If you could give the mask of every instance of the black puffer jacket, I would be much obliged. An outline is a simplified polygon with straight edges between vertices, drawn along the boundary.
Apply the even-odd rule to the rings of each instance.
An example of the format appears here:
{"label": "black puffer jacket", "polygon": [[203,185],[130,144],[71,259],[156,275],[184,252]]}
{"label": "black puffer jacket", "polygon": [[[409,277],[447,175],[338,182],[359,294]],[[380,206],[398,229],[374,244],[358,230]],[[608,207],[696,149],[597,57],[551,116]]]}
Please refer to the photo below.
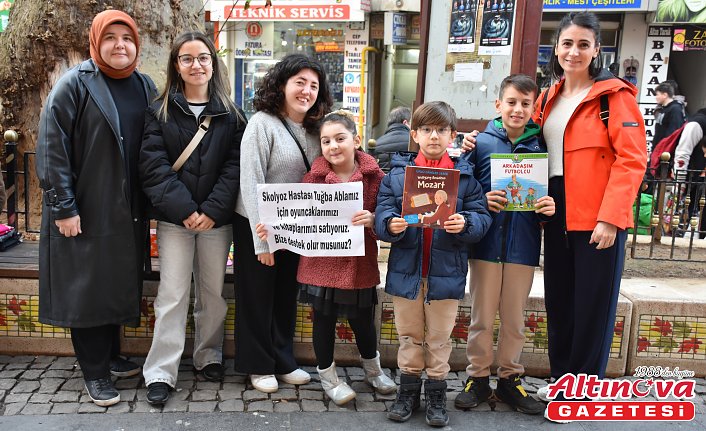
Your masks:
{"label": "black puffer jacket", "polygon": [[410,128],[401,123],[394,123],[388,127],[384,134],[379,137],[376,141],[375,151],[374,155],[381,169],[386,173],[391,169],[391,158],[394,153],[408,151],[410,136]]}
{"label": "black puffer jacket", "polygon": [[[143,188],[151,204],[147,214],[153,218],[179,225],[195,211],[202,212],[214,220],[216,228],[230,223],[234,213],[240,178],[239,163],[240,144],[246,124],[244,115],[231,112],[215,99],[210,100],[198,119],[189,108],[185,97],[179,92],[170,92],[168,106],[168,119],[166,123],[159,119],[158,113],[162,100],[157,100],[146,111],[145,127],[139,165]],[[209,130],[177,174],[171,167],[187,146],[195,134],[199,125],[205,116],[212,116]]]}

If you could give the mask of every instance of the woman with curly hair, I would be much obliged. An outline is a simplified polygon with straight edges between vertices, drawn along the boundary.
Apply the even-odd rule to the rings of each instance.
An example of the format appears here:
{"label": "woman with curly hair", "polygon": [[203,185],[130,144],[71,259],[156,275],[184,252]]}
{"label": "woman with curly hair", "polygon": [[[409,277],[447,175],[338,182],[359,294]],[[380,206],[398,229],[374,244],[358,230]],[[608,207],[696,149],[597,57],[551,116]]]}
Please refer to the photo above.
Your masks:
{"label": "woman with curly hair", "polygon": [[706,0],[660,0],[656,14],[656,22],[683,22],[702,23],[706,22]]}
{"label": "woman with curly hair", "polygon": [[331,108],[332,100],[324,69],[317,61],[300,54],[288,55],[269,70],[255,96],[254,105],[258,112],[251,118],[243,136],[241,150],[241,180],[233,232],[235,256],[235,370],[249,374],[254,388],[266,393],[278,391],[278,380],[291,384],[307,384],[310,379],[309,374],[298,368],[293,353],[293,339],[296,317],[298,286],[296,278],[299,259],[297,254],[284,250],[270,252],[266,241],[260,240],[256,233],[258,220],[256,184],[299,182],[310,169],[311,163],[322,154],[318,136],[318,123]]}

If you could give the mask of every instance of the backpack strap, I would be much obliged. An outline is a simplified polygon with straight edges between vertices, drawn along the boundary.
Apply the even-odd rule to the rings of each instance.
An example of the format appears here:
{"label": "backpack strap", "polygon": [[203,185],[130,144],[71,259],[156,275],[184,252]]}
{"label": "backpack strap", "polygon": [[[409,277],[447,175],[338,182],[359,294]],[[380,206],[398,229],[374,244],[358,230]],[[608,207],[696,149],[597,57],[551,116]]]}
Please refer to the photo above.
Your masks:
{"label": "backpack strap", "polygon": [[609,112],[609,108],[608,95],[604,94],[599,97],[600,103],[600,111],[599,116],[602,121],[607,129],[608,129]]}
{"label": "backpack strap", "polygon": [[543,125],[543,115],[546,104],[548,99],[548,95],[549,89],[547,89],[544,93],[542,99],[540,107],[539,120],[540,125]]}

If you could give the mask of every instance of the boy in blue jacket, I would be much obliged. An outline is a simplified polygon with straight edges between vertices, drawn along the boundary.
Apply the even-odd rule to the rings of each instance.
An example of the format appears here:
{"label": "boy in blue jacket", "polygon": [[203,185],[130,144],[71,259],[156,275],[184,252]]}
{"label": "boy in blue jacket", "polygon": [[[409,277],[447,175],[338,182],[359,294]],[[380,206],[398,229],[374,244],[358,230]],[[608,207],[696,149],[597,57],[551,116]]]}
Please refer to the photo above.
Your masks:
{"label": "boy in blue jacket", "polygon": [[540,222],[548,220],[555,210],[553,197],[548,196],[538,197],[535,202],[536,212],[506,212],[502,210],[509,200],[505,190],[491,190],[491,153],[544,153],[547,149],[539,139],[540,127],[530,121],[538,91],[535,81],[528,76],[519,74],[506,77],[501,84],[496,110],[501,116],[489,123],[485,131],[478,135],[475,150],[463,155],[474,167],[474,175],[480,182],[487,199],[488,208],[492,213],[492,225],[483,239],[472,247],[471,274],[471,321],[468,332],[467,355],[469,362],[467,369],[468,379],[463,391],[455,399],[455,407],[462,409],[472,408],[487,400],[492,393],[489,383],[490,367],[493,362],[493,328],[496,312],[499,311],[501,325],[498,338],[497,359],[499,380],[495,392],[498,398],[523,413],[536,414],[544,412],[544,405],[528,395],[522,386],[520,377],[525,371],[519,360],[525,339],[524,308],[533,280],[535,266],[539,263],[541,232]]}
{"label": "boy in blue jacket", "polygon": [[[486,207],[480,185],[473,177],[471,164],[464,160],[452,160],[448,155],[446,149],[456,136],[456,119],[454,110],[444,102],[429,102],[420,106],[412,116],[411,136],[419,145],[420,153],[398,153],[393,156],[390,171],[383,179],[378,196],[375,221],[375,229],[379,239],[392,243],[389,259],[385,291],[393,296],[394,317],[400,344],[398,351],[398,366],[402,372],[396,399],[388,414],[389,419],[400,422],[406,421],[420,404],[421,372],[426,371],[428,379],[424,384],[426,403],[426,422],[433,426],[444,426],[449,423],[446,408],[446,377],[450,368],[448,362],[451,351],[450,335],[455,324],[459,299],[464,297],[468,267],[468,255],[469,245],[480,240],[488,229],[491,219]],[[449,216],[442,229],[408,227],[407,222],[401,216],[401,209],[406,165],[456,169],[460,171],[459,187],[456,208],[458,212]]]}

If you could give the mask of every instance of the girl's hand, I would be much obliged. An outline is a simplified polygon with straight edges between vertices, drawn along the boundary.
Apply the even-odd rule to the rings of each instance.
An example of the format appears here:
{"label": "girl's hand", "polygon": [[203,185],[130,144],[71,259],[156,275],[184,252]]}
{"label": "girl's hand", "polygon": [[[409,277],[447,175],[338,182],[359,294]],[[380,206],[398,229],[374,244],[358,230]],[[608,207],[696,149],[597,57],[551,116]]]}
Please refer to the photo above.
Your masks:
{"label": "girl's hand", "polygon": [[465,226],[466,222],[465,218],[461,214],[455,213],[457,214],[450,215],[448,219],[444,224],[444,228],[447,233],[452,234],[456,234],[462,232]]}
{"label": "girl's hand", "polygon": [[542,214],[548,216],[553,216],[555,213],[555,202],[552,196],[544,196],[539,198],[536,202],[535,207],[535,213]]}
{"label": "girl's hand", "polygon": [[187,229],[194,230],[196,221],[197,220],[199,216],[198,212],[194,211],[188,218],[183,220],[183,224]]}
{"label": "girl's hand", "polygon": [[268,233],[265,225],[259,222],[256,226],[256,232],[257,236],[263,241],[267,241]]}
{"label": "girl's hand", "polygon": [[274,266],[275,262],[273,253],[262,253],[257,255],[258,260],[261,264],[269,266]]}
{"label": "girl's hand", "polygon": [[193,226],[194,230],[201,231],[206,231],[212,229],[215,224],[214,220],[212,219],[204,213],[201,213],[197,218]]}
{"label": "girl's hand", "polygon": [[374,220],[375,214],[367,210],[360,210],[362,211],[357,211],[354,215],[352,220],[352,224],[357,226],[361,225],[368,228],[372,228],[374,225]]}
{"label": "girl's hand", "polygon": [[464,152],[471,151],[475,148],[476,144],[476,136],[480,133],[478,130],[474,130],[470,133],[464,134],[464,138],[462,144],[462,151]]}
{"label": "girl's hand", "polygon": [[596,250],[605,249],[613,246],[617,232],[617,226],[611,224],[606,222],[599,221],[593,231],[590,239],[589,244],[597,243]]}
{"label": "girl's hand", "polygon": [[407,221],[404,218],[394,217],[389,220],[388,225],[388,229],[391,234],[396,235],[400,234],[407,229],[408,225]]}
{"label": "girl's hand", "polygon": [[491,211],[498,213],[504,209],[508,201],[506,197],[506,192],[502,190],[492,190],[487,193],[486,194],[488,209]]}

